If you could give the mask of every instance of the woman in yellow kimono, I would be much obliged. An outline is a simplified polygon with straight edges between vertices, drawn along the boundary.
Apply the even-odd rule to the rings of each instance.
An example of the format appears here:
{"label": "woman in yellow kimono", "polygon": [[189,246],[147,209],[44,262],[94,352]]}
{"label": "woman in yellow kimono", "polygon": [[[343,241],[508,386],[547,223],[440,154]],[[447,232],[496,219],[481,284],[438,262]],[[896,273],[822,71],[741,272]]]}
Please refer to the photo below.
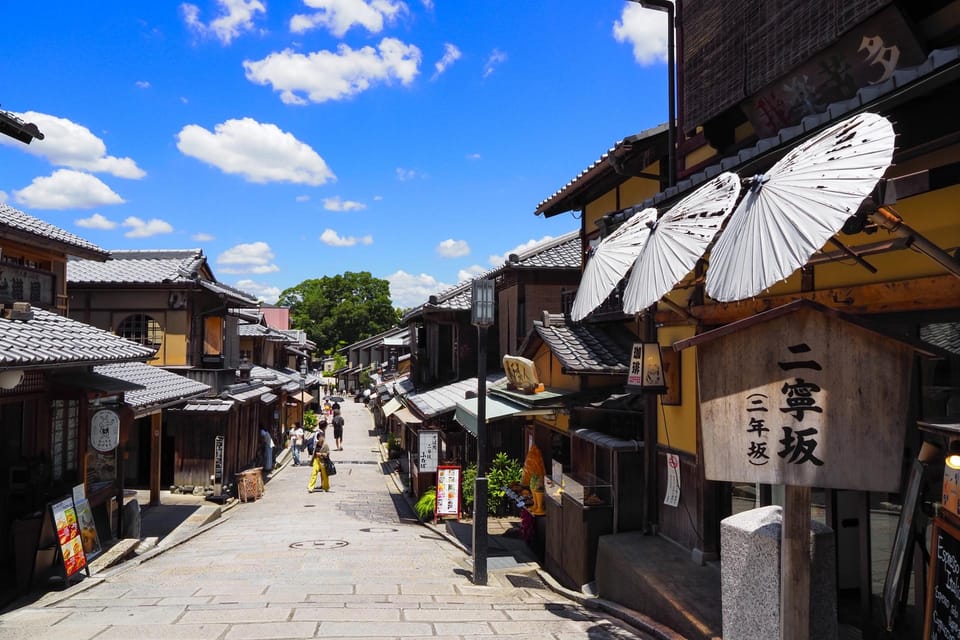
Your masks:
{"label": "woman in yellow kimono", "polygon": [[320,490],[325,492],[329,491],[329,478],[327,473],[326,464],[330,451],[329,447],[326,443],[323,431],[317,433],[312,462],[312,471],[310,479],[308,483],[308,494],[314,491],[318,474],[321,476],[321,483]]}

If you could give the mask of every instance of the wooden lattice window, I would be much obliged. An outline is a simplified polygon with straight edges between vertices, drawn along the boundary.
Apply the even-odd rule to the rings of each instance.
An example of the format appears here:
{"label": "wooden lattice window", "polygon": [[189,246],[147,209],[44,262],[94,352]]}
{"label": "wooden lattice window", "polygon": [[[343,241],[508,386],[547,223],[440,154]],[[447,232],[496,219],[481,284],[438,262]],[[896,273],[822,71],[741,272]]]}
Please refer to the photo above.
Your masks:
{"label": "wooden lattice window", "polygon": [[154,319],[148,315],[142,314],[137,314],[126,317],[117,329],[116,334],[145,346],[159,349],[163,338],[163,331],[161,325]]}
{"label": "wooden lattice window", "polygon": [[54,400],[51,404],[51,471],[53,480],[61,480],[69,471],[76,471],[78,466],[79,400]]}

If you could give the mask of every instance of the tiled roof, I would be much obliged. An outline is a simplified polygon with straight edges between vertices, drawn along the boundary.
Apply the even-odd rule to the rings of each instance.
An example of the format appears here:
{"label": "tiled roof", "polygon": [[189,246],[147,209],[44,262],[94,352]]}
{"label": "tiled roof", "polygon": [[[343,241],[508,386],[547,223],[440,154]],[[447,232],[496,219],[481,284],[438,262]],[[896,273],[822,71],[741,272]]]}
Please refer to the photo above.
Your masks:
{"label": "tiled roof", "polygon": [[67,279],[69,284],[78,285],[128,284],[149,285],[172,285],[199,286],[229,299],[230,304],[236,306],[257,304],[257,298],[241,290],[205,278],[209,273],[204,269],[207,261],[201,249],[183,250],[120,250],[111,252],[110,259],[104,262],[97,262],[90,260],[69,260],[67,264]]}
{"label": "tiled roof", "polygon": [[4,203],[0,203],[0,236],[10,231],[22,234],[27,234],[48,242],[52,241],[60,244],[67,255],[77,255],[104,260],[110,256],[109,252],[88,241],[60,228],[29,215]]}
{"label": "tiled roof", "polygon": [[111,259],[105,262],[95,262],[88,260],[69,260],[67,266],[67,280],[73,284],[114,283],[139,284],[192,283],[199,273],[205,259],[200,249],[185,250],[143,251],[111,251]]}
{"label": "tiled roof", "polygon": [[931,323],[920,327],[919,337],[923,341],[955,354],[960,355],[960,323],[950,322],[944,323]]}
{"label": "tiled roof", "polygon": [[226,391],[221,394],[223,399],[230,399],[238,401],[242,403],[255,399],[270,391],[268,387],[263,385],[260,381],[252,381],[248,383],[240,383],[228,386]]}
{"label": "tiled roof", "polygon": [[94,367],[94,372],[143,386],[143,390],[129,391],[124,394],[125,402],[136,410],[163,406],[199,396],[211,390],[209,385],[142,362],[128,362]]}
{"label": "tiled roof", "polygon": [[188,401],[181,409],[186,412],[205,413],[228,413],[236,403],[231,400],[216,399],[200,399]]}
{"label": "tiled roof", "polygon": [[153,357],[155,350],[111,333],[60,315],[33,307],[31,319],[23,320],[0,317],[0,367],[44,367],[73,364],[103,364],[132,361],[144,361]]}
{"label": "tiled roof", "polygon": [[502,265],[464,281],[430,298],[427,302],[406,312],[401,320],[404,324],[428,311],[434,310],[447,311],[470,311],[472,303],[472,281],[476,279],[487,279],[495,277],[506,269],[580,269],[581,263],[579,229],[541,243],[519,255],[517,261],[508,261]]}
{"label": "tiled roof", "polygon": [[516,262],[508,261],[504,268],[535,269],[580,269],[582,265],[582,259],[580,231],[577,229],[552,240],[543,243],[524,253],[519,255]]}
{"label": "tiled roof", "polygon": [[[630,362],[631,347],[636,338],[620,325],[600,327],[592,324],[567,323],[562,315],[546,314],[545,321],[535,321],[533,330],[561,363],[566,373],[577,374],[627,374]],[[520,351],[525,352],[530,342],[529,336]]]}
{"label": "tiled roof", "polygon": [[[405,400],[408,407],[414,407],[422,417],[429,418],[455,411],[457,402],[465,399],[467,391],[476,392],[478,379],[474,377],[449,384],[441,387],[418,393],[410,393],[405,396]],[[492,386],[507,379],[501,371],[487,376],[487,385]]]}

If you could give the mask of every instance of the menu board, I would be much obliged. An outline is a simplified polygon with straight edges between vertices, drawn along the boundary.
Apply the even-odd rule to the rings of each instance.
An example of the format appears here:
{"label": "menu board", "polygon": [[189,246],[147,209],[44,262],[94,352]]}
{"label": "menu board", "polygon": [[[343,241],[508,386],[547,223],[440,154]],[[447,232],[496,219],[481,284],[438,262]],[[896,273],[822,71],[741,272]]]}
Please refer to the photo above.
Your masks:
{"label": "menu board", "polygon": [[924,638],[931,640],[960,640],[960,530],[937,517],[934,522],[928,583],[924,630]]}
{"label": "menu board", "polygon": [[68,578],[86,566],[86,559],[83,548],[77,514],[72,497],[67,497],[51,505],[51,512],[64,565],[65,574]]}
{"label": "menu board", "polygon": [[460,466],[446,466],[440,465],[437,469],[436,506],[436,516],[453,515],[459,518],[460,512],[461,472]]}

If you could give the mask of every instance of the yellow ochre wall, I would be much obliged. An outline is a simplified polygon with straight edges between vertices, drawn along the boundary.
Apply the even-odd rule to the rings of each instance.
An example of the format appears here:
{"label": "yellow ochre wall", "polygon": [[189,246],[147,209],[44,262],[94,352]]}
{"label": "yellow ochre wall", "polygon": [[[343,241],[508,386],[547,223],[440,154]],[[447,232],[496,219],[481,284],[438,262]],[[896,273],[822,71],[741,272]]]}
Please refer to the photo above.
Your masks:
{"label": "yellow ochre wall", "polygon": [[[658,428],[658,443],[676,449],[696,455],[697,451],[697,408],[698,400],[696,372],[696,347],[680,351],[681,395],[681,406],[665,406],[659,403],[657,420]],[[695,336],[695,327],[690,325],[662,326],[657,333],[662,350],[672,349],[673,342]]]}

